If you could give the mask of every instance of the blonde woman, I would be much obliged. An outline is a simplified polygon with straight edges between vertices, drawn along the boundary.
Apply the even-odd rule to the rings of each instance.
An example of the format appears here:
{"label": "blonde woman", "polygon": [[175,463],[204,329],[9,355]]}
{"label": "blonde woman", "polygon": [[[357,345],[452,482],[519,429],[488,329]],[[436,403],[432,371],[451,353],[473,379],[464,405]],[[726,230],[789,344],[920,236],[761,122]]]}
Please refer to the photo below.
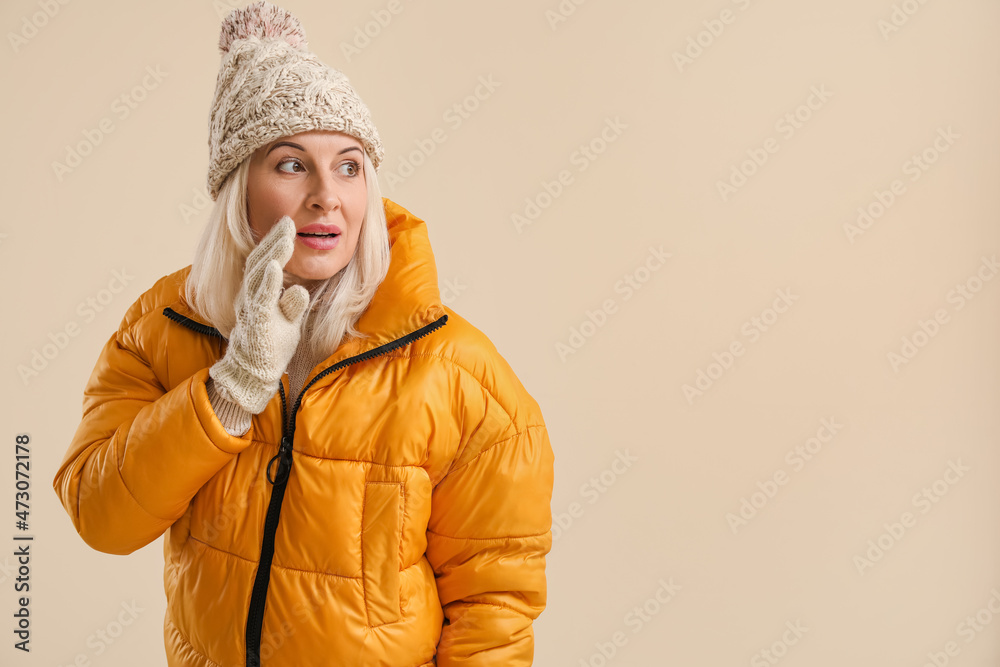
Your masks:
{"label": "blonde woman", "polygon": [[545,557],[551,547],[553,455],[540,408],[486,336],[441,303],[426,223],[380,194],[376,171],[384,153],[369,112],[341,73],[324,65],[310,51],[296,17],[268,2],[257,2],[227,15],[219,42],[223,57],[212,108],[208,186],[215,205],[191,265],[161,278],[130,307],[102,350],[84,393],[82,419],[53,484],[78,533],[93,549],[126,555],[164,535],[167,661],[170,666],[524,666],[533,664],[533,623],[546,605]]}

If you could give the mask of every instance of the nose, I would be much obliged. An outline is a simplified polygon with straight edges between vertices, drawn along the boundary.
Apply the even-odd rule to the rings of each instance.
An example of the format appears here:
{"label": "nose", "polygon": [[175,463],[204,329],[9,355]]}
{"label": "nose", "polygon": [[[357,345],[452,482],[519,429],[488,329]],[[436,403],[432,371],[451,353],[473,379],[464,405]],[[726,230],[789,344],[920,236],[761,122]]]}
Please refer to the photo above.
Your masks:
{"label": "nose", "polygon": [[310,176],[306,204],[308,208],[318,211],[327,212],[334,210],[340,206],[341,202],[339,197],[338,184],[333,174],[325,173],[320,170]]}

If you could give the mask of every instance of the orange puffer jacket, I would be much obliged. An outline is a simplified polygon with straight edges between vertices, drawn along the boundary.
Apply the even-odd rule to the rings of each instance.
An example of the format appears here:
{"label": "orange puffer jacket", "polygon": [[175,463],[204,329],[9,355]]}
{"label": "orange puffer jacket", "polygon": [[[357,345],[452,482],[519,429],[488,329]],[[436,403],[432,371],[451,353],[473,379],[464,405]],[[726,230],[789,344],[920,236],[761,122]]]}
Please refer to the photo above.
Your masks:
{"label": "orange puffer jacket", "polygon": [[487,337],[440,302],[437,274],[425,223],[387,198],[385,204],[392,251],[390,271],[356,327],[372,338],[348,340],[308,374],[300,400],[286,405],[289,376],[244,437],[230,436],[213,412],[206,389],[209,368],[223,355],[227,341],[185,304],[182,286],[191,266],[161,278],[131,306],[103,349],[85,389],[82,419],[53,484],[78,533],[91,548],[126,555],[164,535],[165,648],[169,666],[359,667],[486,666],[518,667],[533,664],[533,625],[546,603],[545,557],[551,547],[551,500],[554,458],[540,408]]}

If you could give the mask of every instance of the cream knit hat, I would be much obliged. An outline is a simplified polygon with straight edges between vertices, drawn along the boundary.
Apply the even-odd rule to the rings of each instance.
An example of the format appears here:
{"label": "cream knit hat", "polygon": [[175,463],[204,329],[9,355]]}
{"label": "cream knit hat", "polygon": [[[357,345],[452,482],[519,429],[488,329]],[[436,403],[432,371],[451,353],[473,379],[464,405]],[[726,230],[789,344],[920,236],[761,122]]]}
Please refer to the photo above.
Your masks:
{"label": "cream knit hat", "polygon": [[286,10],[263,0],[230,12],[223,21],[219,43],[222,59],[210,116],[208,188],[212,199],[216,200],[222,183],[231,171],[258,148],[278,138],[310,130],[335,130],[353,136],[361,142],[376,170],[383,157],[383,148],[367,107],[358,96],[343,73],[324,64],[308,49],[304,30],[296,17]]}

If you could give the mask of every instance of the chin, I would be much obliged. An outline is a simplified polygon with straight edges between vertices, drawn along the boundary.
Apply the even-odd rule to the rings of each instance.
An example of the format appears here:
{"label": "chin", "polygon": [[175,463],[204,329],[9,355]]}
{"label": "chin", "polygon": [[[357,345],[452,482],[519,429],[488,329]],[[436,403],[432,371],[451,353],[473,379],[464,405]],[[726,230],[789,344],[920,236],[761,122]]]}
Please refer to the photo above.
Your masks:
{"label": "chin", "polygon": [[345,267],[344,266],[314,267],[310,269],[303,269],[299,270],[291,269],[287,269],[287,273],[301,280],[312,281],[320,281],[329,279]]}

